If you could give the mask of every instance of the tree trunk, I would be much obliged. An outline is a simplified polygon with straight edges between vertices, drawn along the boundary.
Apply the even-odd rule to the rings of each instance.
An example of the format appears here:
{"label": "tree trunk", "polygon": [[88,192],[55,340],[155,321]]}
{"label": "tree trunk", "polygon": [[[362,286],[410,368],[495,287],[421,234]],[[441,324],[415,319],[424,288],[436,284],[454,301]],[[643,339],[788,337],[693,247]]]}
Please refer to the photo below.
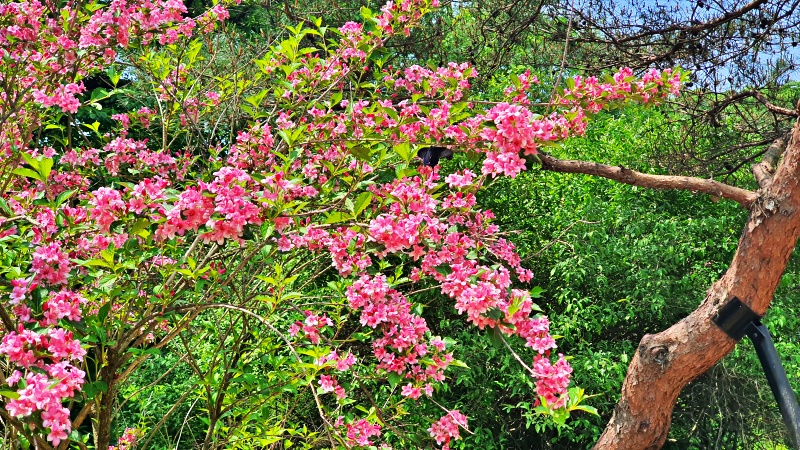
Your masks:
{"label": "tree trunk", "polygon": [[594,449],[660,449],[668,437],[673,407],[682,388],[709,369],[734,348],[735,342],[713,323],[712,319],[729,300],[736,296],[758,314],[765,314],[800,233],[800,121],[794,127],[782,159],[771,181],[764,184],[753,206],[729,269],[707,292],[704,302],[690,315],[663,332],[643,337],[629,367],[620,398],[613,415]]}
{"label": "tree trunk", "polygon": [[117,389],[116,376],[120,363],[117,348],[109,348],[106,354],[107,364],[101,369],[99,379],[106,382],[107,386],[107,391],[101,394],[96,397],[95,419],[93,422],[95,444],[97,449],[108,449],[111,442],[111,434],[113,418],[113,410],[116,403]]}

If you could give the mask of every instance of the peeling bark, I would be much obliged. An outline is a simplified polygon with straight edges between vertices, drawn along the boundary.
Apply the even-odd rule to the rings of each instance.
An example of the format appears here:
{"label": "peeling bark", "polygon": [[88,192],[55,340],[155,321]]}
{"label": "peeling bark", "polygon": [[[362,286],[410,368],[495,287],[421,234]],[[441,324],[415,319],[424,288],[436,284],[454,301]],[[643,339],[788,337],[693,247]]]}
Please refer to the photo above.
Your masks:
{"label": "peeling bark", "polygon": [[709,369],[734,348],[735,342],[712,323],[712,319],[722,306],[734,296],[740,299],[758,314],[765,314],[800,233],[800,121],[794,127],[783,157],[772,178],[758,193],[729,269],[708,291],[702,305],[687,317],[661,333],[644,336],[631,362],[622,390],[622,394],[611,420],[594,448],[598,450],[623,449],[658,449],[662,447],[668,435],[673,407],[682,388]]}

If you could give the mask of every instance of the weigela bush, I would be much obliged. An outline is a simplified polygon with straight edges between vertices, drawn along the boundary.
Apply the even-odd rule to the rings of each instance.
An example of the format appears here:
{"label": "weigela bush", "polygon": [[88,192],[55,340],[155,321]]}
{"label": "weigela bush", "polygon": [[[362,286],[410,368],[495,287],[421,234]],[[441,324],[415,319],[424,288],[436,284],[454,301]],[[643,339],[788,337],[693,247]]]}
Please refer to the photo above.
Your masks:
{"label": "weigela bush", "polygon": [[[437,0],[390,1],[376,14],[363,9],[364,23],[348,23],[337,30],[297,26],[285,40],[254,61],[260,90],[250,91],[223,82],[234,74],[219,74],[217,85],[205,86],[194,70],[201,50],[212,56],[213,28],[229,15],[223,2],[192,19],[179,1],[45,2],[31,1],[0,4],[0,83],[0,187],[0,271],[7,281],[0,292],[3,333],[0,349],[11,369],[5,376],[4,406],[20,433],[43,448],[61,445],[89,414],[100,423],[96,444],[109,447],[112,402],[102,402],[147,356],[137,356],[148,344],[162,348],[206,309],[227,308],[255,315],[287,344],[312,393],[332,445],[351,448],[377,444],[386,424],[377,413],[360,414],[352,398],[363,382],[391,384],[386,408],[434,396],[450,365],[457,363],[445,337],[434,335],[411,296],[428,285],[452,299],[455,310],[478,328],[520,338],[533,353],[530,371],[543,406],[566,409],[571,369],[549,332],[549,324],[523,286],[534,278],[474,194],[495,176],[516,176],[542,148],[583,133],[590,114],[625,101],[654,103],[678,91],[682,74],[677,71],[648,71],[641,79],[625,68],[605,80],[575,77],[544,113],[531,106],[537,80],[530,72],[514,77],[503,98],[489,104],[471,102],[470,81],[477,73],[466,63],[450,63],[443,67],[388,67],[384,44],[395,35],[408,35]],[[274,309],[283,308],[272,322],[247,305],[222,302],[219,289],[230,286],[257,252],[267,252],[276,261],[298,261],[296,274],[335,272],[339,293],[311,308],[300,306],[304,293],[287,295],[289,265],[261,266],[259,277]],[[87,93],[83,80],[104,72],[116,87],[120,77],[116,67],[127,60],[149,75],[153,94],[141,108],[112,115],[116,125],[107,131],[77,119],[79,111],[102,107],[100,101],[123,93],[118,89]],[[414,160],[415,151],[431,144],[467,154],[481,165],[445,175]],[[428,429],[431,437],[445,448],[467,428],[467,418],[456,410],[449,410]],[[231,128],[231,138],[204,142],[220,110],[235,103],[250,120]],[[133,447],[140,434],[127,429],[117,448]],[[73,132],[62,139],[51,130],[63,130],[65,120]],[[98,362],[87,376],[87,350]],[[315,47],[299,47],[304,37],[314,37]],[[187,142],[203,141],[202,152]],[[228,260],[240,248],[250,252]]]}

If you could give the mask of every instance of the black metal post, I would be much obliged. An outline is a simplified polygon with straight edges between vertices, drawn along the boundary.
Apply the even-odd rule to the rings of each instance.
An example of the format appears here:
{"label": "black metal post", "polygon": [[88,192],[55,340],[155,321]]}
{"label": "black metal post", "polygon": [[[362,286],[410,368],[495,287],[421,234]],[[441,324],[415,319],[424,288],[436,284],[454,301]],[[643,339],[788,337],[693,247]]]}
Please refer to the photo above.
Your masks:
{"label": "black metal post", "polygon": [[768,330],[760,321],[756,320],[749,323],[746,329],[747,335],[752,341],[772,391],[777,402],[791,441],[794,448],[800,450],[800,406],[794,393]]}

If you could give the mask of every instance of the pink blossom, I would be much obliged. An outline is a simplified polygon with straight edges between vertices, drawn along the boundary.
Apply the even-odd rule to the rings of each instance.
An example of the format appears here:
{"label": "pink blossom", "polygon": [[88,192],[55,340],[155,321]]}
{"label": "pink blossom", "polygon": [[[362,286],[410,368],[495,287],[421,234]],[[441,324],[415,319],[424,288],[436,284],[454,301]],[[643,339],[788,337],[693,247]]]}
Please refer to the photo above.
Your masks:
{"label": "pink blossom", "polygon": [[457,410],[452,410],[442,417],[428,429],[431,436],[436,440],[437,444],[443,445],[443,450],[448,450],[451,440],[456,440],[460,439],[459,427],[467,428],[467,417],[462,414]]}
{"label": "pink blossom", "polygon": [[366,419],[361,419],[353,423],[345,425],[347,430],[346,436],[351,445],[366,446],[371,445],[370,438],[374,436],[380,436],[381,432],[381,428],[380,425],[369,423]]}
{"label": "pink blossom", "polygon": [[545,400],[549,406],[555,409],[563,407],[568,399],[567,390],[570,380],[572,369],[562,354],[557,355],[559,358],[555,364],[551,364],[550,360],[540,354],[534,357],[533,366],[534,375],[536,379],[535,383],[537,395]]}
{"label": "pink blossom", "polygon": [[10,298],[11,298],[10,305],[17,305],[23,300],[28,289],[28,284],[27,280],[23,279],[15,279],[11,281],[13,287],[12,292]]}
{"label": "pink blossom", "polygon": [[320,389],[325,393],[333,392],[337,384],[336,380],[334,377],[327,375],[322,375],[319,381]]}
{"label": "pink blossom", "polygon": [[62,284],[66,283],[68,274],[70,269],[70,263],[66,255],[61,250],[61,245],[58,241],[47,245],[37,247],[34,252],[31,266],[34,274],[34,281],[42,280],[53,285]]}

